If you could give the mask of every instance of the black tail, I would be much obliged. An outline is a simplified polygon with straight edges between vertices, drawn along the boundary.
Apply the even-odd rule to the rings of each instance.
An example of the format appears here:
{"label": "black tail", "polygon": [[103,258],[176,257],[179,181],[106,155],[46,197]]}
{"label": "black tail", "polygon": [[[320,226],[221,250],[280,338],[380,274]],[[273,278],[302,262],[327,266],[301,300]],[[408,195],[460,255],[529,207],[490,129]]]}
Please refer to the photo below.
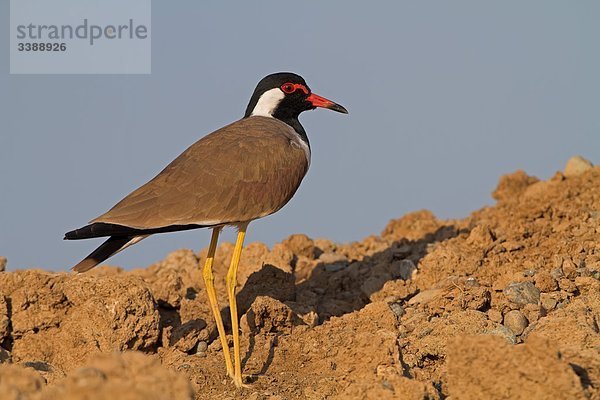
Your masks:
{"label": "black tail", "polygon": [[85,272],[93,268],[113,255],[145,238],[146,236],[119,236],[121,237],[112,236],[79,263],[71,269],[80,273]]}
{"label": "black tail", "polygon": [[114,224],[97,222],[90,224],[81,228],[66,233],[64,239],[67,240],[73,240],[86,239],[98,237],[110,237],[105,242],[80,262],[71,269],[77,272],[85,272],[93,268],[113,255],[138,242],[152,234],[201,228],[205,226],[195,224],[185,225],[174,225],[163,227],[148,229],[140,229]]}
{"label": "black tail", "polygon": [[66,233],[64,237],[65,240],[73,240],[86,239],[98,237],[116,236],[121,237],[127,237],[140,236],[158,233],[162,233],[186,230],[202,228],[208,226],[195,224],[183,225],[172,225],[163,227],[144,229],[133,228],[122,225],[112,224],[108,223],[96,222]]}

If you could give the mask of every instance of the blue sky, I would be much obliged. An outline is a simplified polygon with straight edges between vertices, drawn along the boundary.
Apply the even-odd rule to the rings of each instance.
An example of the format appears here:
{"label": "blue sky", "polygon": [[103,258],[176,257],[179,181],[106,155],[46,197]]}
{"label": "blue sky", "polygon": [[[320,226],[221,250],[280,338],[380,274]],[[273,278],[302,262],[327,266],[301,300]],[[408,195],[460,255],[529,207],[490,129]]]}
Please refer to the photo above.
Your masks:
{"label": "blue sky", "polygon": [[[241,117],[256,83],[267,73],[289,70],[303,75],[314,91],[347,107],[349,116],[321,110],[305,113],[301,118],[312,144],[312,166],[294,199],[280,213],[250,224],[248,240],[272,244],[295,232],[347,242],[381,231],[389,219],[426,207],[442,218],[461,217],[486,204],[493,204],[490,194],[501,174],[521,169],[545,179],[563,167],[569,157],[578,153],[600,164],[600,23],[599,1],[406,2],[246,2],[233,5],[220,2],[154,1],[152,11],[152,75],[9,76],[8,29],[1,30],[0,52],[0,255],[8,256],[10,269],[38,267],[56,270],[67,269],[99,244],[99,240],[63,242],[62,233],[85,224],[149,179],[198,138]],[[207,230],[155,236],[113,258],[110,263],[128,268],[147,265],[164,257],[170,251],[184,247],[199,249],[209,244]],[[1,24],[8,26],[8,0],[0,5]]]}

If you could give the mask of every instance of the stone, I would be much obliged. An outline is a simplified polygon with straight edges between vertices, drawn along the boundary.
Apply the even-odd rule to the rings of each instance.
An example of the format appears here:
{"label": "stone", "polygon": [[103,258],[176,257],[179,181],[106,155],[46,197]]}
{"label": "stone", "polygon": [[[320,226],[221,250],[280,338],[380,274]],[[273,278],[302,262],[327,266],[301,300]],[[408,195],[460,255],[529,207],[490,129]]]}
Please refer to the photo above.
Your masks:
{"label": "stone", "polygon": [[4,272],[6,268],[7,264],[7,258],[3,256],[0,256],[0,272]]}
{"label": "stone", "polygon": [[206,341],[200,341],[198,344],[197,349],[197,353],[205,353],[208,349],[208,345]]}
{"label": "stone", "polygon": [[540,290],[534,286],[534,284],[530,282],[513,282],[506,287],[503,291],[504,294],[509,301],[519,306],[523,306],[527,304],[537,304],[540,299]]}
{"label": "stone", "polygon": [[398,279],[407,280],[411,278],[414,272],[417,268],[413,261],[409,259],[402,259],[404,260],[399,260],[392,262],[390,268],[392,275],[394,279]]}
{"label": "stone", "polygon": [[558,300],[549,294],[544,293],[541,295],[540,302],[541,300],[541,305],[545,310],[549,311],[553,310],[556,306],[558,302]]}
{"label": "stone", "polygon": [[499,311],[495,309],[491,309],[487,311],[488,318],[492,321],[497,323],[501,323],[503,319],[502,313]]}
{"label": "stone", "polygon": [[516,335],[521,335],[529,323],[527,319],[520,310],[513,310],[509,312],[504,316],[504,325],[512,331]]}
{"label": "stone", "polygon": [[11,363],[11,361],[12,361],[10,352],[2,347],[0,347],[0,364],[5,363]]}
{"label": "stone", "polygon": [[391,303],[389,304],[388,304],[393,313],[399,318],[406,314],[406,310],[398,303]]}
{"label": "stone", "polygon": [[588,170],[593,168],[593,164],[588,160],[579,155],[570,158],[567,162],[564,171],[564,175],[567,177],[573,177],[581,174]]}
{"label": "stone", "polygon": [[475,288],[480,286],[478,281],[476,278],[470,277],[466,279],[464,283],[465,288]]}
{"label": "stone", "polygon": [[486,333],[489,335],[497,336],[502,338],[511,344],[516,344],[517,340],[516,336],[512,330],[503,325],[498,325],[496,328],[489,331]]}

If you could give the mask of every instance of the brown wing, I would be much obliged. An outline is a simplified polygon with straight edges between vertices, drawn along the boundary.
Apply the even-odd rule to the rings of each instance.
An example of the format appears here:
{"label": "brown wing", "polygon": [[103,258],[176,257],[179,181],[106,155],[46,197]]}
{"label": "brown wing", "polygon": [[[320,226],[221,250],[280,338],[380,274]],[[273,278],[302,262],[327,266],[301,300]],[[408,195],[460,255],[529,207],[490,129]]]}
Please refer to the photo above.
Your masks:
{"label": "brown wing", "polygon": [[296,144],[292,128],[277,119],[264,117],[251,117],[236,122],[212,133],[193,144],[153,179],[130,194],[106,213],[92,221],[122,225],[138,229],[148,229],[187,224],[214,225],[247,221],[268,215],[278,210],[286,204],[296,191],[308,168],[306,153]]}

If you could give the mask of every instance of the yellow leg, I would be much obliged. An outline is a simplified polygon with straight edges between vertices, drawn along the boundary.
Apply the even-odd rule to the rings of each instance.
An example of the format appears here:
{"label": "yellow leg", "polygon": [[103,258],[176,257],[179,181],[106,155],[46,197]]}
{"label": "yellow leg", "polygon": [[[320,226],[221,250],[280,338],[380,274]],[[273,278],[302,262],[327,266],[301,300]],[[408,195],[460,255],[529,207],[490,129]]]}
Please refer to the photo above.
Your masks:
{"label": "yellow leg", "polygon": [[244,386],[242,382],[241,365],[240,352],[238,319],[237,307],[235,294],[237,282],[237,270],[239,263],[246,231],[248,223],[244,223],[239,225],[239,230],[234,251],[232,258],[230,267],[227,274],[226,280],[226,284],[229,301],[231,317],[234,346],[234,355],[235,367],[234,384],[238,387]]}
{"label": "yellow leg", "polygon": [[214,278],[212,270],[212,266],[213,262],[219,235],[221,228],[219,227],[213,229],[211,240],[206,260],[203,271],[203,276],[212,311],[215,319],[224,355],[228,375],[233,378],[234,376],[234,372],[224,327],[217,300],[216,293],[214,286]]}

